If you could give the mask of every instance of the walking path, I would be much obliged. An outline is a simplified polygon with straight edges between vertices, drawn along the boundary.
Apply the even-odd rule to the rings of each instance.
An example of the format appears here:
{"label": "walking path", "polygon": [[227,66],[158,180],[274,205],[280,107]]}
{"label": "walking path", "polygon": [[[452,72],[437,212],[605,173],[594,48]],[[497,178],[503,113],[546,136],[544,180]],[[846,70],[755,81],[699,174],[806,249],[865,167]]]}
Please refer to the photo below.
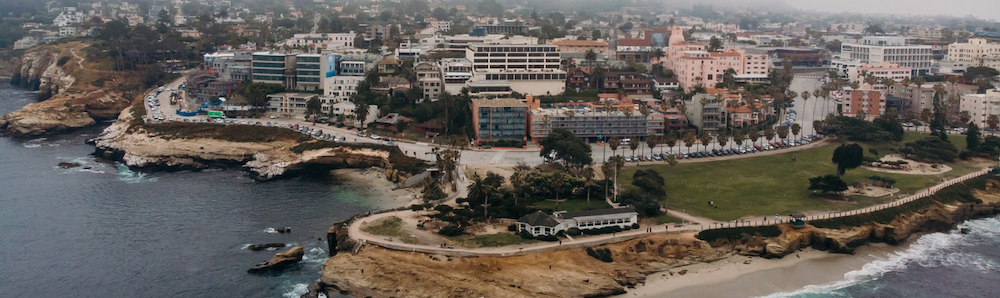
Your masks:
{"label": "walking path", "polygon": [[[738,221],[722,223],[708,219],[696,217],[672,210],[667,211],[669,215],[685,219],[689,224],[672,227],[668,225],[658,226],[652,226],[652,233],[643,228],[616,233],[565,239],[561,242],[546,242],[530,244],[482,248],[444,248],[432,245],[408,244],[383,236],[371,235],[361,231],[360,227],[368,222],[391,216],[403,217],[416,216],[416,212],[407,210],[381,213],[359,218],[350,223],[349,236],[360,243],[377,245],[388,249],[456,256],[508,256],[529,254],[542,252],[585,247],[623,241],[646,236],[656,233],[678,233],[697,232],[708,229],[738,227],[773,225],[787,222],[787,218],[776,221]],[[988,173],[990,168],[985,169],[957,178],[951,179],[912,195],[887,203],[855,210],[807,217],[806,221],[819,220],[850,216],[874,212],[902,205],[934,194],[938,191],[947,187]],[[456,192],[452,197],[458,197]]]}

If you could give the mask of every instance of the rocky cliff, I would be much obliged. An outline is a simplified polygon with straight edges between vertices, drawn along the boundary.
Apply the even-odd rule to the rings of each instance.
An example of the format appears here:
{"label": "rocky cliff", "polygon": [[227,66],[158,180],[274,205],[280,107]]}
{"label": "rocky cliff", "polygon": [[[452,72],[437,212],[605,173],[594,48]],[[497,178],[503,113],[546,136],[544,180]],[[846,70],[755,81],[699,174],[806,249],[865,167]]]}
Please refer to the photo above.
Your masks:
{"label": "rocky cliff", "polygon": [[[244,125],[224,125],[187,123],[159,124],[144,124],[133,118],[132,107],[128,107],[119,117],[115,123],[106,128],[98,138],[94,139],[97,155],[107,158],[120,161],[130,167],[153,170],[170,170],[199,169],[214,165],[237,166],[242,167],[258,180],[267,180],[287,175],[313,170],[327,170],[337,168],[361,168],[378,167],[383,168],[388,179],[395,182],[404,180],[413,174],[414,169],[401,170],[396,168],[393,157],[401,159],[406,157],[394,147],[381,148],[366,148],[359,146],[317,146],[310,150],[292,150],[303,143],[317,144],[304,135],[284,129]],[[244,137],[248,135],[259,135],[259,139],[251,140]],[[234,138],[230,134],[235,134],[240,138]]]}
{"label": "rocky cliff", "polygon": [[[644,282],[648,275],[665,271],[672,275],[684,272],[669,272],[674,268],[698,262],[711,262],[738,254],[771,258],[779,258],[809,247],[839,253],[852,253],[856,247],[873,242],[900,243],[912,236],[921,233],[949,230],[965,219],[1000,215],[1000,182],[988,183],[986,190],[973,192],[983,203],[937,203],[917,212],[899,216],[887,224],[873,224],[843,229],[825,229],[810,227],[796,229],[788,225],[779,226],[783,234],[774,238],[750,237],[738,241],[714,243],[714,247],[690,234],[658,235],[599,246],[610,250],[613,262],[606,263],[589,256],[581,249],[508,257],[451,257],[391,250],[369,245],[354,255],[346,253],[337,254],[326,261],[320,284],[314,288],[323,291],[344,293],[360,297],[600,297],[624,293],[624,288]],[[339,233],[339,229],[331,228],[332,232]]]}
{"label": "rocky cliff", "polygon": [[29,104],[19,110],[0,116],[0,128],[14,136],[28,136],[62,131],[92,125],[101,120],[115,118],[122,109],[128,106],[131,100],[111,87],[111,82],[105,87],[105,81],[114,82],[121,74],[88,69],[82,58],[75,55],[87,44],[79,43],[40,46],[27,51],[23,56],[8,62],[13,69],[10,83],[37,91],[40,102]]}

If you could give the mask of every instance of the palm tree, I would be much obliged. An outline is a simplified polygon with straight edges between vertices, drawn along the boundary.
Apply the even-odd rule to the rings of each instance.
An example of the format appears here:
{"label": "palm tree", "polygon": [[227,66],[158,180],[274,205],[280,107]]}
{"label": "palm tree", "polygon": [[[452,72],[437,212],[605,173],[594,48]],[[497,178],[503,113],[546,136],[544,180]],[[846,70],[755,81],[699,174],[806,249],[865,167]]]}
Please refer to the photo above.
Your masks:
{"label": "palm tree", "polygon": [[585,59],[588,63],[589,66],[593,67],[597,58],[597,54],[592,50],[587,50],[585,54]]}
{"label": "palm tree", "polygon": [[699,134],[699,139],[701,143],[705,148],[706,151],[709,144],[711,144],[712,139],[711,135],[708,134],[704,132],[703,132]]}
{"label": "palm tree", "polygon": [[729,138],[725,132],[720,132],[716,138],[716,141],[722,149],[723,148],[725,147],[727,143]]}
{"label": "palm tree", "polygon": [[478,173],[474,173],[471,182],[467,187],[467,198],[471,200],[478,201],[481,199],[485,202],[484,207],[484,216],[488,217],[488,200],[491,190],[491,188]]}
{"label": "palm tree", "polygon": [[[671,154],[673,154],[672,149],[676,144],[678,140],[677,134],[676,133],[671,131],[672,132],[667,132],[665,135],[664,143],[669,149]],[[661,147],[661,151],[662,153],[662,149]]]}
{"label": "palm tree", "polygon": [[741,129],[739,130],[734,131],[733,141],[737,146],[738,147],[742,147],[743,142],[746,138],[746,133]]}
{"label": "palm tree", "polygon": [[653,154],[653,150],[660,142],[660,137],[656,135],[650,135],[646,137],[646,144],[647,146],[650,150],[650,154]]}
{"label": "palm tree", "polygon": [[617,202],[618,190],[617,178],[619,173],[625,162],[623,156],[613,156],[608,163],[613,167],[614,177],[614,201]]}
{"label": "palm tree", "polygon": [[[633,141],[628,144],[628,145],[630,149],[631,149],[633,153],[632,155],[635,156],[635,151],[638,149],[639,143],[638,141]],[[636,159],[637,164],[640,162],[638,161],[640,160]]]}
{"label": "palm tree", "polygon": [[764,136],[765,138],[769,143],[774,139],[775,135],[776,134],[774,129],[772,128],[767,128],[764,132]]}
{"label": "palm tree", "polygon": [[797,123],[793,123],[790,128],[791,128],[791,132],[793,136],[795,136],[796,139],[798,135],[801,130],[801,125],[800,125]]}
{"label": "palm tree", "polygon": [[690,153],[691,148],[697,141],[695,134],[693,132],[689,132],[684,136],[683,141],[686,147],[688,147],[688,152],[686,153]]}
{"label": "palm tree", "polygon": [[450,126],[451,121],[450,116],[450,110],[451,106],[455,104],[456,102],[455,98],[447,91],[443,91],[440,95],[440,100],[445,109],[445,135],[448,135],[450,131]]}
{"label": "palm tree", "polygon": [[528,174],[532,169],[525,163],[521,162],[516,165],[513,169],[513,173],[510,177],[510,181],[514,189],[514,206],[517,206],[517,202],[518,198],[517,194],[519,193],[524,184]]}
{"label": "palm tree", "polygon": [[[808,102],[808,100],[811,96],[812,95],[810,91],[804,91],[801,93],[801,97],[803,100],[804,107]],[[802,120],[804,125],[805,120],[805,116],[803,114]]]}
{"label": "palm tree", "polygon": [[926,131],[929,126],[929,123],[931,120],[933,113],[930,108],[926,108],[922,109],[920,114],[919,117]]}
{"label": "palm tree", "polygon": [[784,140],[787,138],[789,131],[789,130],[788,126],[778,126],[776,130],[776,132],[779,138],[783,140]]}
{"label": "palm tree", "polygon": [[752,141],[755,146],[757,145],[756,143],[757,141],[760,137],[760,133],[758,129],[756,128],[750,128],[748,136],[751,141]]}
{"label": "palm tree", "polygon": [[592,167],[588,166],[585,166],[581,174],[585,180],[585,185],[587,188],[587,205],[589,208],[590,204],[590,188],[593,184],[593,179],[595,175],[595,171]]}
{"label": "palm tree", "polygon": [[617,154],[616,151],[618,147],[619,147],[621,143],[621,139],[620,139],[617,137],[612,137],[609,141],[608,146],[612,149],[613,153],[612,156],[613,156]]}
{"label": "palm tree", "polygon": [[555,200],[555,211],[558,211],[558,204],[560,200],[559,197],[560,193],[565,182],[565,178],[561,172],[554,172],[550,179],[550,185],[551,185],[556,197]]}

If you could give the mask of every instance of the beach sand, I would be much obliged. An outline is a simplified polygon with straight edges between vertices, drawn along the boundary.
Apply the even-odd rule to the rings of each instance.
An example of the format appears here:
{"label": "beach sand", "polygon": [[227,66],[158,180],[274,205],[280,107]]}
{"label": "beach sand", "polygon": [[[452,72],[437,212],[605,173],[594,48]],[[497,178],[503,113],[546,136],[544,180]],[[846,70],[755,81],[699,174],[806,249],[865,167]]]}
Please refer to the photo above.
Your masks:
{"label": "beach sand", "polygon": [[415,188],[406,188],[396,189],[395,183],[388,181],[385,177],[382,169],[378,168],[371,168],[367,169],[338,169],[331,172],[334,177],[344,183],[374,194],[374,201],[370,202],[374,207],[378,207],[378,210],[391,209],[410,206],[414,204],[421,204],[419,189]]}
{"label": "beach sand", "polygon": [[[767,259],[756,257],[735,256],[711,263],[704,263],[675,268],[667,272],[656,273],[649,276],[646,283],[617,297],[756,297],[798,290],[810,285],[820,285],[833,283],[843,280],[846,273],[860,269],[866,264],[875,260],[885,260],[889,254],[906,247],[881,244],[874,244],[860,248],[852,255],[836,254],[808,249],[789,255],[781,259]],[[688,270],[685,275],[678,274],[682,270]],[[750,264],[743,264],[747,260],[751,260]]]}

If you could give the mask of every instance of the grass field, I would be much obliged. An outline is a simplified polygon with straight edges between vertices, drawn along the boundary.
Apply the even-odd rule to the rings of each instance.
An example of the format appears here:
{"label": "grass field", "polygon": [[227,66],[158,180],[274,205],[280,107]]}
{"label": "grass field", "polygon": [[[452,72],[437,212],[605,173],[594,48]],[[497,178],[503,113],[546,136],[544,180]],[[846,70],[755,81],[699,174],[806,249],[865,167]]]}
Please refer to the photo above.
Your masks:
{"label": "grass field", "polygon": [[[836,165],[831,162],[832,153],[837,146],[832,145],[806,150],[775,155],[714,162],[682,163],[672,167],[665,165],[655,165],[625,168],[619,177],[621,187],[631,187],[631,178],[636,169],[654,169],[664,177],[669,197],[661,203],[676,211],[682,209],[691,214],[719,220],[731,220],[747,216],[759,216],[777,214],[785,215],[809,210],[826,211],[843,211],[886,202],[893,198],[850,197],[848,201],[838,201],[824,200],[813,196],[807,188],[810,177],[836,173]],[[849,170],[842,178],[849,183],[868,181],[866,177],[874,175],[888,176],[897,180],[896,187],[900,188],[902,194],[911,194],[918,190],[938,183],[943,177],[957,177],[979,169],[968,163],[957,162],[950,164],[954,170],[940,175],[911,175],[879,173],[860,168]],[[892,154],[894,148],[900,148],[903,144],[923,137],[920,133],[908,133],[904,141],[896,144],[862,145],[868,155],[868,148],[876,148],[880,155]],[[951,142],[961,149],[965,147],[964,136],[952,136]],[[713,200],[715,207],[708,205]],[[792,155],[796,157],[796,161],[791,160]]]}
{"label": "grass field", "polygon": [[[604,200],[599,197],[591,197],[589,208],[586,199],[578,199],[559,201],[559,211],[578,211],[596,209],[611,208]],[[554,209],[555,205],[555,201],[540,201],[529,205],[530,208],[541,209]]]}
{"label": "grass field", "polygon": [[416,238],[405,232],[401,226],[402,222],[400,218],[393,216],[380,219],[367,225],[362,226],[361,230],[369,234],[385,236],[395,237],[406,243],[414,244],[418,242]]}
{"label": "grass field", "polygon": [[538,242],[537,240],[527,240],[515,235],[511,233],[495,233],[497,234],[477,235],[476,236],[466,235],[447,238],[451,243],[457,246],[472,248],[483,247],[496,247],[512,245],[527,244]]}

